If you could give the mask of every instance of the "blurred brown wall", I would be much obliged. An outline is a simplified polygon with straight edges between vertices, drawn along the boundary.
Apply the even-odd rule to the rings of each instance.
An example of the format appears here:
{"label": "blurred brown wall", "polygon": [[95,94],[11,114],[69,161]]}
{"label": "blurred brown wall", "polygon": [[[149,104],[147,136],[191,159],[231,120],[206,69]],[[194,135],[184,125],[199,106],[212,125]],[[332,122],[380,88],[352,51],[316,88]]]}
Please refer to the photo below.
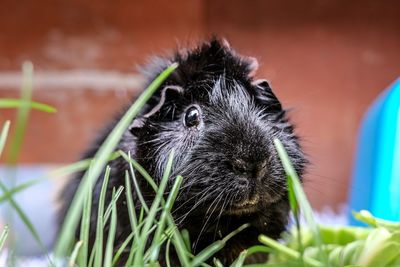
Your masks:
{"label": "blurred brown wall", "polygon": [[[81,83],[74,71],[85,74],[89,70],[99,77],[118,75],[140,82],[140,78],[135,75],[135,65],[144,63],[148,55],[165,53],[174,48],[188,44],[214,33],[227,37],[234,48],[244,54],[257,57],[261,63],[258,76],[267,78],[286,107],[294,107],[291,114],[312,162],[307,176],[306,187],[315,206],[334,205],[345,201],[350,179],[358,126],[363,113],[374,98],[400,74],[400,36],[399,1],[356,0],[352,1],[315,0],[299,1],[261,0],[241,1],[237,0],[189,1],[182,0],[168,1],[45,1],[22,1],[0,0],[0,97],[17,97],[18,93],[15,76],[24,60],[33,60],[38,79],[42,79],[34,93],[34,99],[57,106],[58,114],[48,114],[32,111],[20,161],[24,163],[62,163],[74,161],[99,128],[130,96],[135,94],[136,82],[122,86],[102,85],[102,79]],[[14,110],[0,110],[0,123],[6,119],[14,117]],[[60,76],[60,85],[47,81],[54,71]]]}

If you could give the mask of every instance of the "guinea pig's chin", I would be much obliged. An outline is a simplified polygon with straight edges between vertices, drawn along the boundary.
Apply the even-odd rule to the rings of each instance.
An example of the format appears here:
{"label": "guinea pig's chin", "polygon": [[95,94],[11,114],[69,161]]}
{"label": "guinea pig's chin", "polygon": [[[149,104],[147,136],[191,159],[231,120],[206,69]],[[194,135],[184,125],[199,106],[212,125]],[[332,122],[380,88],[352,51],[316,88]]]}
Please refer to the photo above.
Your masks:
{"label": "guinea pig's chin", "polygon": [[253,194],[255,195],[250,198],[246,199],[237,203],[232,203],[231,207],[227,208],[225,213],[228,215],[239,215],[253,213],[259,210],[260,196],[257,194]]}
{"label": "guinea pig's chin", "polygon": [[227,215],[235,215],[237,216],[249,214],[258,212],[262,209],[267,205],[278,201],[282,196],[278,194],[260,193],[255,193],[255,194],[237,202],[232,203],[232,205],[226,209],[224,213]]}

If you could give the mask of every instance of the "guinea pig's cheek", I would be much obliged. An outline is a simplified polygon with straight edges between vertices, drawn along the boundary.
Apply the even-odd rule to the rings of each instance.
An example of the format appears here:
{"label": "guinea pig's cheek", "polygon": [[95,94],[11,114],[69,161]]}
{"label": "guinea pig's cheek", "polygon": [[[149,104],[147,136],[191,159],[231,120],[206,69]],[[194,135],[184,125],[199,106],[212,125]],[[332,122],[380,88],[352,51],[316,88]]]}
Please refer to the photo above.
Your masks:
{"label": "guinea pig's cheek", "polygon": [[279,200],[283,197],[285,192],[284,188],[280,189],[280,187],[273,183],[267,181],[263,184],[258,186],[258,190],[263,202],[267,204],[273,203],[278,201]]}

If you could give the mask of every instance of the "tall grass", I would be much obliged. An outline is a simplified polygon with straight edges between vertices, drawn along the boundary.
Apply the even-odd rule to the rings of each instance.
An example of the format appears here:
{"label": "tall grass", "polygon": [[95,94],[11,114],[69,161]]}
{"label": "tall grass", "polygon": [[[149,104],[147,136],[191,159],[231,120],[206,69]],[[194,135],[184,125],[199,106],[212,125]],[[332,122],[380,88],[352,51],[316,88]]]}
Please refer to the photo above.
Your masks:
{"label": "tall grass", "polygon": [[[23,76],[21,90],[21,95],[20,99],[2,99],[0,102],[0,108],[8,108],[14,106],[18,106],[16,122],[14,130],[14,134],[11,139],[10,146],[8,153],[7,163],[10,167],[14,166],[17,162],[24,138],[31,106],[35,106],[36,109],[46,112],[54,112],[56,110],[47,105],[31,101],[32,94],[33,74],[33,64],[30,62],[25,62],[22,67]],[[0,177],[0,188],[3,194],[0,198],[1,199],[7,200],[10,205],[29,230],[41,249],[47,254],[45,247],[40,236],[27,215],[15,200],[7,187],[3,182],[4,178]],[[10,122],[6,121],[3,126],[0,136],[0,158],[1,156],[6,143]],[[14,168],[10,168],[7,172],[8,177],[11,181],[11,185],[15,187],[15,172]],[[52,265],[50,258],[48,257],[50,265]],[[11,222],[13,217],[9,215]],[[13,244],[12,239],[10,244]]]}
{"label": "tall grass", "polygon": [[[85,174],[63,224],[55,249],[55,259],[48,261],[48,265],[89,267],[96,266],[105,266],[109,267],[122,264],[128,266],[158,266],[160,257],[165,258],[167,266],[174,266],[170,254],[174,250],[181,266],[222,266],[221,262],[214,255],[225,246],[229,239],[249,225],[243,225],[222,239],[213,243],[195,255],[191,252],[191,243],[187,231],[178,229],[171,214],[172,209],[181,184],[183,180],[182,176],[170,177],[174,151],[170,152],[167,165],[160,183],[156,183],[143,167],[123,151],[114,151],[122,135],[141,108],[162,83],[177,67],[174,63],[156,78],[127,112],[100,148],[93,159],[87,159],[56,170],[52,175],[59,176],[79,171],[86,170]],[[339,227],[335,228],[318,225],[315,221],[311,207],[283,146],[279,140],[273,140],[287,175],[289,198],[290,205],[295,218],[296,227],[284,234],[281,243],[260,233],[260,244],[243,250],[231,266],[260,266],[313,266],[376,266],[389,267],[400,266],[400,224],[377,219],[366,211],[355,213],[355,217],[375,228]],[[31,92],[25,92],[20,99],[0,99],[0,108],[18,108],[19,118],[16,123],[17,127],[11,143],[10,162],[15,163],[21,146],[30,108],[46,112],[55,112],[54,107],[31,101]],[[7,189],[0,181],[0,186],[3,192],[0,196],[0,203],[7,202],[11,204],[41,246],[40,237],[24,212],[13,199],[14,195],[48,178],[40,178]],[[125,173],[125,187],[113,188],[110,202],[106,203],[105,198],[110,172],[107,162],[121,156],[127,162],[128,168]],[[132,232],[122,242],[115,242],[116,226],[118,222],[117,211],[117,204],[122,193],[126,198],[126,205]],[[97,213],[96,225],[90,225],[90,216],[93,211],[92,202],[92,190],[97,178],[105,169]],[[135,171],[139,172],[154,190],[156,196],[149,207],[145,202],[135,176]],[[245,259],[255,253],[270,253],[268,262],[254,265],[246,265]],[[4,149],[10,126],[10,121],[3,123],[0,134],[0,157]],[[24,69],[24,90],[31,90],[32,66],[28,64]],[[0,235],[0,251],[9,233],[14,229],[12,224],[4,229]],[[135,209],[131,193],[133,189],[138,197],[142,207],[139,211]],[[89,231],[97,233],[91,250],[89,247]],[[173,185],[168,195],[164,194],[167,183],[171,178]],[[74,234],[76,227],[80,227],[80,235],[77,241]],[[300,225],[300,216],[305,216],[305,225]]]}

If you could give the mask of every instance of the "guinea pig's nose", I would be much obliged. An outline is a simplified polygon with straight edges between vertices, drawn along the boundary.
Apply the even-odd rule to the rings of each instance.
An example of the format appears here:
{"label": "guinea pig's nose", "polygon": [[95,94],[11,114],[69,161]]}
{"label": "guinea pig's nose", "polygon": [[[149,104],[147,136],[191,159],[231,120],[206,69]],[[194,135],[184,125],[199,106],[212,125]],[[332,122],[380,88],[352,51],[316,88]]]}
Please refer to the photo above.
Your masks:
{"label": "guinea pig's nose", "polygon": [[240,174],[244,174],[249,172],[253,168],[249,164],[244,161],[239,159],[234,159],[232,163],[232,168],[235,173]]}
{"label": "guinea pig's nose", "polygon": [[258,162],[250,162],[239,159],[236,159],[232,161],[232,168],[233,170],[236,174],[245,175],[249,177],[257,178],[261,178],[265,176],[266,174],[266,161]]}

